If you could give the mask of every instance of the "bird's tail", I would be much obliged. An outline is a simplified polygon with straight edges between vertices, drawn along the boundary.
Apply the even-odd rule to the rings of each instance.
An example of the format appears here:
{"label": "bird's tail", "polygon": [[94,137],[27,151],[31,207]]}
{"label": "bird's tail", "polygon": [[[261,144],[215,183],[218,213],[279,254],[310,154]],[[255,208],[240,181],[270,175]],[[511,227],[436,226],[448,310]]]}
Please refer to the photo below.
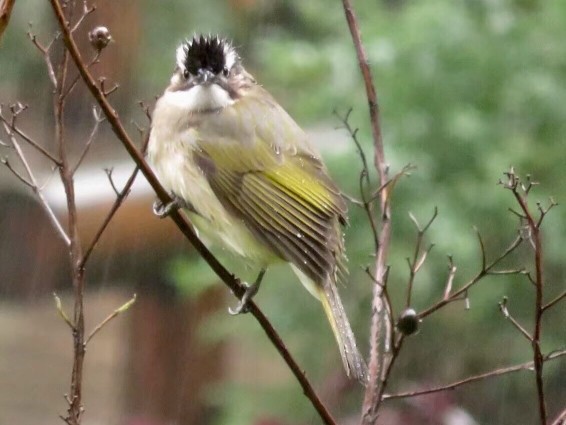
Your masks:
{"label": "bird's tail", "polygon": [[322,304],[325,313],[329,321],[338,345],[345,369],[348,376],[356,379],[365,385],[367,381],[367,367],[365,362],[357,347],[355,337],[347,317],[336,286],[333,282],[327,282],[322,286],[317,286],[318,297]]}

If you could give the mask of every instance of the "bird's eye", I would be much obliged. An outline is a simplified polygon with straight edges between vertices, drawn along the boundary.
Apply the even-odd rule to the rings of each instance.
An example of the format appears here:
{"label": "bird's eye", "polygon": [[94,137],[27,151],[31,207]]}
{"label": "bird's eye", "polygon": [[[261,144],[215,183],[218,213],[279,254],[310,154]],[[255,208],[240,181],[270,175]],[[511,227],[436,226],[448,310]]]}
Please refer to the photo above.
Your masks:
{"label": "bird's eye", "polygon": [[227,77],[229,73],[229,69],[226,67],[225,67],[222,72],[225,77]]}
{"label": "bird's eye", "polygon": [[185,69],[183,72],[183,75],[185,79],[188,79],[189,77],[189,71]]}

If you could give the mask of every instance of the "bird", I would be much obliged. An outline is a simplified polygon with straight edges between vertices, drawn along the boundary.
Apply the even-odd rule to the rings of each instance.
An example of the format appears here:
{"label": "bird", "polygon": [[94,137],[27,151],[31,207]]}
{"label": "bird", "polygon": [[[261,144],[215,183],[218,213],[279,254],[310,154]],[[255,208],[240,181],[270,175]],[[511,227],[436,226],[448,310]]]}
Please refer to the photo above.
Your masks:
{"label": "bird", "polygon": [[176,51],[175,68],[168,87],[157,101],[154,108],[147,152],[148,160],[165,189],[169,191],[173,200],[167,204],[156,201],[153,212],[164,218],[174,209],[184,209],[201,238],[208,244],[217,245],[244,259],[246,263],[260,271],[253,285],[246,285],[246,290],[237,307],[229,311],[234,314],[247,312],[247,304],[257,291],[268,267],[279,262],[288,262],[301,283],[321,303],[335,337],[347,376],[363,383],[367,377],[367,367],[359,350],[338,291],[338,284],[346,282],[347,272],[343,228],[347,223],[347,206],[344,196],[332,179],[318,152],[311,144],[306,134],[274,98],[244,68],[242,60],[230,41],[218,35],[196,35],[181,42]]}

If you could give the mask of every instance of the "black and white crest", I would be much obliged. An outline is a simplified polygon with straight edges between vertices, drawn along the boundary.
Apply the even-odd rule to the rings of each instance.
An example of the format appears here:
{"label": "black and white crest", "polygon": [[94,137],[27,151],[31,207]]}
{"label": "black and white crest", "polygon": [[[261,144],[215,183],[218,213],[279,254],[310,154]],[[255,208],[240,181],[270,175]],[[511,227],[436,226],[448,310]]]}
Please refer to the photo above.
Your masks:
{"label": "black and white crest", "polygon": [[180,69],[186,70],[193,75],[197,75],[199,69],[206,69],[217,75],[225,69],[230,70],[238,59],[238,56],[228,41],[217,36],[213,36],[195,35],[191,40],[187,40],[177,49],[177,64]]}

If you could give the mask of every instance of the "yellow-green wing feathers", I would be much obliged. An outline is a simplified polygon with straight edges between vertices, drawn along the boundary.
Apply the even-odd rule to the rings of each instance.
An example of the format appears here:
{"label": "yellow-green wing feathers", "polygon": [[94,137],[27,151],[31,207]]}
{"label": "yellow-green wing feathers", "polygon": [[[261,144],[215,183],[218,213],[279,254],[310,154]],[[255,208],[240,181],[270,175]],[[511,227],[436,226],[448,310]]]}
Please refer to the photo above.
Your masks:
{"label": "yellow-green wing feathers", "polygon": [[290,152],[272,148],[272,144],[259,140],[243,146],[233,141],[225,140],[199,140],[195,158],[214,192],[220,201],[230,212],[243,221],[253,234],[280,257],[294,264],[315,282],[322,285],[330,274],[336,274],[332,281],[345,274],[345,262],[341,225],[346,222],[346,205],[339,191],[328,176],[322,163],[315,156],[294,149]]}

